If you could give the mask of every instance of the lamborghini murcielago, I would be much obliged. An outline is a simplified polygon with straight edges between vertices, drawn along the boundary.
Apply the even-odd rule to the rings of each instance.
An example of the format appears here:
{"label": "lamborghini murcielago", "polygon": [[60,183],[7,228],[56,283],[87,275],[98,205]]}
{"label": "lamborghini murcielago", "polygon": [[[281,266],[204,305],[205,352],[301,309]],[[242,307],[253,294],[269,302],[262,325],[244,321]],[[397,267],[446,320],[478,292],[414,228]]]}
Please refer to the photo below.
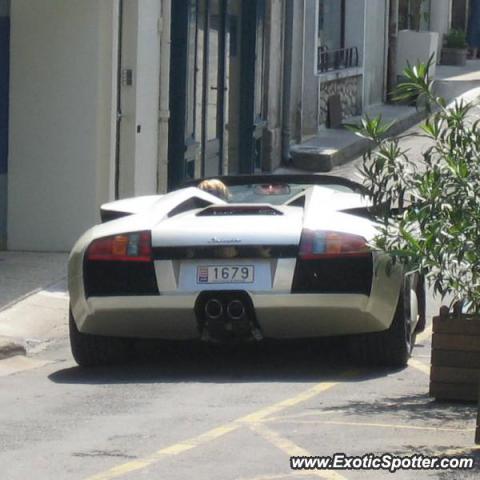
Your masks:
{"label": "lamborghini murcielago", "polygon": [[391,265],[389,256],[370,247],[377,230],[375,220],[369,213],[369,200],[361,186],[348,180],[324,175],[253,175],[219,177],[228,188],[229,198],[225,201],[198,188],[195,183],[167,194],[120,200],[103,205],[101,211],[102,223],[88,230],[76,243],[69,258],[70,336],[73,355],[78,364],[88,366],[114,362],[121,357],[134,339],[194,340],[217,343],[259,342],[265,339],[282,340],[346,335],[354,355],[370,363],[400,366],[408,361],[416,332],[425,327],[424,285],[418,275],[408,274],[399,263]]}

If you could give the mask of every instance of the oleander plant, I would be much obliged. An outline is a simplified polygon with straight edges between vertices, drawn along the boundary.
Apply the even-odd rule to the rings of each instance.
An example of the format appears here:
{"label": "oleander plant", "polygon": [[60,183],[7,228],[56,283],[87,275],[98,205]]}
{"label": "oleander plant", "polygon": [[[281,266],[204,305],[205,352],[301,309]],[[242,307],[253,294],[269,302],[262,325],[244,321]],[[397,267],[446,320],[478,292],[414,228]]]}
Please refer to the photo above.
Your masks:
{"label": "oleander plant", "polygon": [[[402,262],[413,272],[417,272],[425,277],[436,293],[453,299],[451,305],[461,306],[464,313],[480,314],[480,139],[479,120],[475,118],[474,104],[459,100],[448,106],[443,98],[435,95],[429,72],[433,61],[433,57],[426,63],[408,67],[403,73],[405,81],[397,86],[393,98],[402,102],[414,101],[427,111],[427,117],[421,127],[421,132],[408,133],[402,137],[387,138],[390,125],[383,124],[381,118],[364,118],[360,126],[354,127],[357,134],[372,141],[374,147],[364,155],[360,170],[366,187],[373,201],[372,211],[376,215],[379,225],[379,233],[374,242],[374,247],[390,253],[394,262]],[[412,135],[424,137],[427,144],[420,158],[412,159],[401,138]]]}

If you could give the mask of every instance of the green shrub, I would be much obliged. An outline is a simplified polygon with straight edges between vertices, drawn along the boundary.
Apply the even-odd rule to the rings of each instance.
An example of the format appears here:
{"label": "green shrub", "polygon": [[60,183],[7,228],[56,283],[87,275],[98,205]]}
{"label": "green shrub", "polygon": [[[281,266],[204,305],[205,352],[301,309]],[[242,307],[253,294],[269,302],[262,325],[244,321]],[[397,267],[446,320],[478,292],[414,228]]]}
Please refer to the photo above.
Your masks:
{"label": "green shrub", "polygon": [[443,99],[435,96],[433,92],[433,83],[428,73],[433,60],[433,55],[428,63],[408,67],[405,71],[406,82],[399,85],[394,93],[396,99],[421,98],[430,112],[419,133],[406,134],[429,138],[429,145],[418,160],[413,161],[398,138],[385,138],[385,128],[379,118],[364,120],[361,126],[356,127],[356,133],[375,142],[375,149],[365,154],[360,170],[373,203],[372,210],[378,219],[379,233],[372,246],[392,254],[392,260],[404,263],[408,268],[425,276],[436,292],[453,297],[453,302],[464,301],[470,311],[480,312],[480,120],[474,121],[469,113],[473,106],[461,100],[448,107]]}
{"label": "green shrub", "polygon": [[453,29],[446,35],[445,42],[445,47],[450,48],[462,49],[467,48],[466,35],[464,31],[460,30]]}

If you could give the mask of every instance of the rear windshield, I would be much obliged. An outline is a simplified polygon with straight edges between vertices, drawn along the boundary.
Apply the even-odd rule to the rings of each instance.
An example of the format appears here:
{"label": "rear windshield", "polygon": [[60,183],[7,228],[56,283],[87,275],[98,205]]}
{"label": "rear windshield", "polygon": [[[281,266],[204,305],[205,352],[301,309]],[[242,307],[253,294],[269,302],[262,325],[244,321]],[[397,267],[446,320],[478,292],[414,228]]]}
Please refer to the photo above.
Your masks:
{"label": "rear windshield", "polygon": [[[280,205],[286,203],[312,186],[312,184],[275,183],[269,183],[261,184],[257,183],[255,184],[233,185],[228,187],[230,194],[229,203],[268,203],[274,205]],[[350,193],[354,191],[346,186],[330,184],[326,184],[321,187],[328,188],[341,192]]]}

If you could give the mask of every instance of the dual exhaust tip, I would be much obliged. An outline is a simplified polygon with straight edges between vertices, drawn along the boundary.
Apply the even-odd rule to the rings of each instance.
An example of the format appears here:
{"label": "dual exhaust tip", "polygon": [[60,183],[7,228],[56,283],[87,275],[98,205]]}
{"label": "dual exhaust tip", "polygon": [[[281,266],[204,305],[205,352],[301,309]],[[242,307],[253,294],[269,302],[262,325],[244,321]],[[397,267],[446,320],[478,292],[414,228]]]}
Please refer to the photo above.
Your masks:
{"label": "dual exhaust tip", "polygon": [[[224,312],[224,305],[219,299],[215,298],[210,298],[205,304],[204,310],[206,315],[207,319],[212,320],[218,320],[223,316]],[[227,316],[230,320],[238,321],[244,318],[246,313],[245,304],[240,300],[236,299],[232,300],[226,305],[225,312]]]}

